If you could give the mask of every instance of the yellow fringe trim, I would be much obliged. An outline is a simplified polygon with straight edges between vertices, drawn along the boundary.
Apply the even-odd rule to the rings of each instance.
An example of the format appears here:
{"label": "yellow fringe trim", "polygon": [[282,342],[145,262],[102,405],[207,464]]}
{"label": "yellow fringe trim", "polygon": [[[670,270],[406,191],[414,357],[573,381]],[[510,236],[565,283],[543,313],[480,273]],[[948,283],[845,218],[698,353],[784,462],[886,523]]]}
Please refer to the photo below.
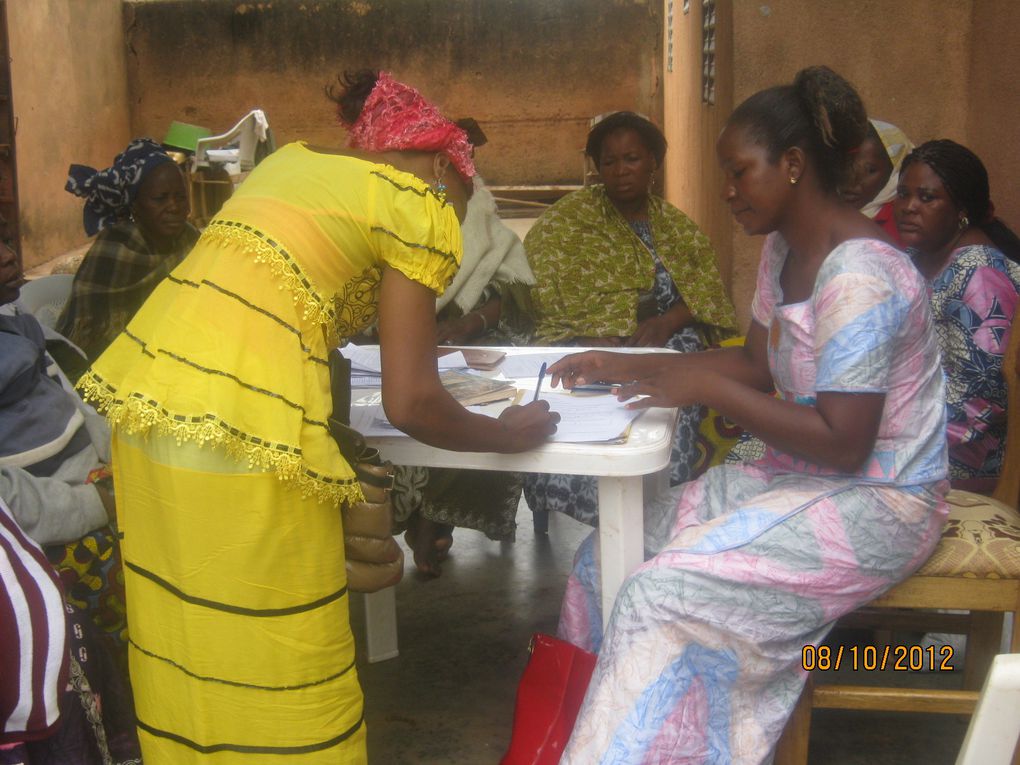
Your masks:
{"label": "yellow fringe trim", "polygon": [[221,245],[235,245],[253,254],[255,263],[266,263],[280,283],[280,289],[287,289],[292,293],[294,302],[301,305],[303,317],[315,324],[332,323],[334,319],[334,308],[331,301],[325,300],[311,281],[303,272],[299,265],[278,242],[275,246],[253,229],[233,224],[227,221],[212,221],[202,234],[202,240]]}
{"label": "yellow fringe trim", "polygon": [[361,502],[364,498],[358,479],[353,476],[349,479],[324,477],[306,468],[299,454],[288,454],[250,441],[248,437],[221,421],[183,422],[152,402],[136,398],[124,400],[116,396],[114,389],[89,369],[76,385],[85,400],[92,402],[97,410],[106,416],[112,427],[121,429],[128,435],[148,433],[153,427],[159,435],[174,437],[178,444],[193,442],[201,448],[207,444],[224,450],[228,456],[240,462],[246,461],[248,466],[274,472],[280,480],[296,486],[303,499],[313,495],[318,501],[338,507],[343,502]]}

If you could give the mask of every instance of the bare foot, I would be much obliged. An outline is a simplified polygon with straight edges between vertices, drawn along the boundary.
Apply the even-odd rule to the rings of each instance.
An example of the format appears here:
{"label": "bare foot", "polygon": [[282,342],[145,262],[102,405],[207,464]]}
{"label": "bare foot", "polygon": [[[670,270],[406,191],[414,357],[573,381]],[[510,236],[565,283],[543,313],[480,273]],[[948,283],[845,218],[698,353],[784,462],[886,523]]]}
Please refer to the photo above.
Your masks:
{"label": "bare foot", "polygon": [[417,513],[409,519],[409,525],[405,535],[405,541],[412,550],[415,564],[419,572],[427,576],[438,577],[441,573],[441,563],[447,559],[452,542],[452,527],[444,524],[440,524],[424,518]]}

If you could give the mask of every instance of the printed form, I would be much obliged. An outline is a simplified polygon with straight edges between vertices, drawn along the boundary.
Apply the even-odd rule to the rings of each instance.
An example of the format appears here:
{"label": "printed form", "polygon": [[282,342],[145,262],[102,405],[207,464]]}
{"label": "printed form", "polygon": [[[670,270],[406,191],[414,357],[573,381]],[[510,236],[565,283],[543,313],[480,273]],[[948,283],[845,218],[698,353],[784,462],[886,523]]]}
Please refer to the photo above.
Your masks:
{"label": "printed form", "polygon": [[[627,409],[625,403],[608,394],[579,396],[562,393],[543,394],[540,399],[548,402],[551,410],[560,414],[561,419],[551,441],[563,443],[600,443],[624,440],[629,426],[644,411]],[[359,398],[356,390],[351,411],[351,426],[366,436],[387,437],[405,435],[388,422],[377,396]],[[489,416],[498,416],[506,404],[467,407],[472,411]]]}

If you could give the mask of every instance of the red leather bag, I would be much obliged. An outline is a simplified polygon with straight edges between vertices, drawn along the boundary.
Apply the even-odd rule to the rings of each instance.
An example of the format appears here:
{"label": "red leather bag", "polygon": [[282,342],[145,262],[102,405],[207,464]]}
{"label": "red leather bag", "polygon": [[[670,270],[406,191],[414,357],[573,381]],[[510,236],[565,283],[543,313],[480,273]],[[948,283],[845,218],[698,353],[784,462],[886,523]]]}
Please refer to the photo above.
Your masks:
{"label": "red leather bag", "polygon": [[515,707],[512,738],[509,749],[501,761],[501,765],[557,765],[572,731],[579,710],[587,689],[598,656],[574,645],[545,634],[534,634],[531,643],[531,655],[518,687]]}

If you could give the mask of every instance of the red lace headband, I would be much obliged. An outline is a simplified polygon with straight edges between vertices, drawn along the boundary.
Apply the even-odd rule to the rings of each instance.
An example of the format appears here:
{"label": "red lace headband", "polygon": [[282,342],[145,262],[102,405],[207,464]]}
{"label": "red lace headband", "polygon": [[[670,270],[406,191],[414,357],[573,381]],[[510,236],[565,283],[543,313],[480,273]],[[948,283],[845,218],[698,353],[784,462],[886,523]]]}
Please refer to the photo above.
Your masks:
{"label": "red lace headband", "polygon": [[425,100],[417,90],[395,80],[386,72],[380,72],[375,85],[365,102],[360,115],[353,125],[348,125],[348,146],[371,152],[399,150],[437,151],[446,155],[460,176],[468,183],[476,173],[472,157],[472,147],[468,140],[466,132],[444,116],[436,107]]}

